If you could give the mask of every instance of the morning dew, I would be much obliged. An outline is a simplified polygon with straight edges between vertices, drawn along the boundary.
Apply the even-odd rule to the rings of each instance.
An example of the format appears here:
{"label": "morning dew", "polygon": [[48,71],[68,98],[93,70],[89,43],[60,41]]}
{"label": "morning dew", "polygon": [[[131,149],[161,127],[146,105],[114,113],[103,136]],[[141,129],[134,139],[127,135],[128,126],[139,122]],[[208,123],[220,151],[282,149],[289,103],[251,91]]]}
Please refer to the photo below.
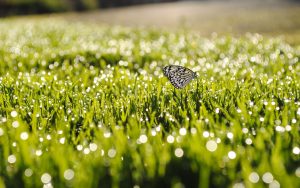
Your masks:
{"label": "morning dew", "polygon": [[148,137],[144,134],[140,135],[139,140],[138,138],[137,142],[143,144],[147,142],[148,141]]}
{"label": "morning dew", "polygon": [[110,150],[109,148],[107,155],[109,156],[107,157],[114,158],[116,155],[117,151],[115,149],[111,148]]}
{"label": "morning dew", "polygon": [[174,152],[175,156],[179,158],[183,157],[184,153],[183,149],[181,148],[176,148]]}
{"label": "morning dew", "polygon": [[16,162],[16,156],[14,155],[9,155],[7,159],[8,163],[13,164]]}
{"label": "morning dew", "polygon": [[258,173],[254,172],[250,173],[249,177],[249,181],[252,183],[258,183],[259,179],[260,179]]}
{"label": "morning dew", "polygon": [[217,147],[217,143],[213,140],[208,140],[210,141],[207,141],[206,145],[206,149],[211,152],[212,152],[216,151]]}
{"label": "morning dew", "polygon": [[29,136],[27,132],[23,132],[20,134],[20,138],[23,140],[27,140]]}
{"label": "morning dew", "polygon": [[67,180],[72,180],[74,178],[75,174],[73,170],[72,169],[68,169],[64,171],[64,178]]}
{"label": "morning dew", "polygon": [[179,133],[180,135],[184,136],[188,133],[187,132],[186,128],[180,128]]}
{"label": "morning dew", "polygon": [[12,111],[11,113],[11,117],[15,118],[15,116],[16,118],[18,114],[17,111]]}
{"label": "morning dew", "polygon": [[229,159],[235,159],[236,157],[236,153],[234,151],[230,151],[229,153],[228,151],[228,155]]}
{"label": "morning dew", "polygon": [[0,128],[0,137],[4,135],[4,132],[2,128]]}
{"label": "morning dew", "polygon": [[24,171],[24,175],[27,177],[28,177],[32,176],[33,172],[32,169],[28,168]]}
{"label": "morning dew", "polygon": [[41,177],[41,181],[43,184],[47,184],[51,182],[52,178],[50,174],[48,173],[44,173]]}
{"label": "morning dew", "polygon": [[267,183],[268,184],[269,184],[273,181],[274,177],[273,176],[270,172],[267,172],[263,174],[262,178],[263,182]]}
{"label": "morning dew", "polygon": [[172,142],[173,144],[175,140],[174,136],[170,135],[168,135],[167,138],[167,142],[171,144]]}
{"label": "morning dew", "polygon": [[233,133],[229,132],[227,134],[227,138],[231,140],[232,140],[234,136]]}
{"label": "morning dew", "polygon": [[300,148],[298,147],[294,147],[293,150],[293,154],[298,155],[300,154]]}

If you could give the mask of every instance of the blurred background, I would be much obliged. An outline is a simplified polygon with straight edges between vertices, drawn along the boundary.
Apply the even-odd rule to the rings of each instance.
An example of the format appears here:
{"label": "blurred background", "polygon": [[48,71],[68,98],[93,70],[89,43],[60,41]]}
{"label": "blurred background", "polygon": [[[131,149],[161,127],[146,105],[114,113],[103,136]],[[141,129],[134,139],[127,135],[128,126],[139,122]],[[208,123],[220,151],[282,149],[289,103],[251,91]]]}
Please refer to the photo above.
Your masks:
{"label": "blurred background", "polygon": [[[72,11],[80,11],[96,9],[102,9],[107,8],[127,6],[143,4],[163,3],[170,2],[183,2],[188,0],[0,0],[0,16],[6,16],[20,14],[36,14],[57,12]],[[264,1],[269,2],[279,2],[277,1],[286,2],[288,1],[293,2],[299,2],[300,0],[261,0],[260,2]],[[247,1],[251,2],[254,0],[236,0],[236,2]],[[218,0],[224,2],[230,2],[234,0]],[[215,0],[193,0],[196,1],[217,1]]]}
{"label": "blurred background", "polygon": [[269,36],[283,36],[291,44],[300,44],[300,21],[299,17],[300,9],[300,0],[0,0],[0,17],[5,18],[17,17],[26,21],[39,18],[51,18],[62,20],[69,22],[88,22],[107,25],[116,25],[132,27],[152,27],[166,29],[170,30],[175,29],[186,29],[198,32],[202,35],[207,36],[211,35],[212,33],[236,35],[238,36],[247,33],[257,33]]}

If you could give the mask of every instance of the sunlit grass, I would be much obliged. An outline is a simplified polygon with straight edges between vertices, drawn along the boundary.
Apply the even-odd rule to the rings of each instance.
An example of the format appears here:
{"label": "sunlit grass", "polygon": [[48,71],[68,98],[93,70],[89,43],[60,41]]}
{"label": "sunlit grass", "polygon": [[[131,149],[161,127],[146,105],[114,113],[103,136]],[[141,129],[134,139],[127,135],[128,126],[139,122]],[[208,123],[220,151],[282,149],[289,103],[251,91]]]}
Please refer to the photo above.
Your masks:
{"label": "sunlit grass", "polygon": [[[52,187],[214,187],[279,187],[300,187],[300,139],[299,135],[300,109],[300,52],[277,38],[265,38],[257,34],[234,38],[227,36],[214,36],[207,38],[188,32],[166,32],[157,30],[135,29],[119,27],[101,27],[89,24],[68,24],[64,22],[47,20],[42,21],[22,22],[7,20],[0,22],[0,173],[0,183],[9,187]],[[176,90],[163,76],[162,67],[170,64],[179,64],[190,68],[198,73],[199,79],[192,81],[184,90]]]}

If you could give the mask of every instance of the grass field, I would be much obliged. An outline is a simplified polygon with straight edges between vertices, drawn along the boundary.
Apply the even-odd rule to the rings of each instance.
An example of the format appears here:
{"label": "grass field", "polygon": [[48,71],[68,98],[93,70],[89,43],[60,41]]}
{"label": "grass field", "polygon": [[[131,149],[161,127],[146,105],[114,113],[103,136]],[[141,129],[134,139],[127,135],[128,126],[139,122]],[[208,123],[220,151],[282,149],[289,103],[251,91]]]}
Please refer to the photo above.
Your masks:
{"label": "grass field", "polygon": [[[3,19],[0,24],[0,187],[175,187],[236,187],[300,187],[300,54],[299,47],[289,45],[279,38],[266,38],[257,34],[250,34],[237,38],[213,35],[205,38],[188,31],[178,31],[170,32],[153,29],[137,29],[125,27],[107,27],[89,23],[70,23],[58,20],[48,19],[31,20],[26,22],[16,19]],[[162,67],[170,64],[179,64],[196,71],[199,77],[182,90],[175,89],[163,75]]]}

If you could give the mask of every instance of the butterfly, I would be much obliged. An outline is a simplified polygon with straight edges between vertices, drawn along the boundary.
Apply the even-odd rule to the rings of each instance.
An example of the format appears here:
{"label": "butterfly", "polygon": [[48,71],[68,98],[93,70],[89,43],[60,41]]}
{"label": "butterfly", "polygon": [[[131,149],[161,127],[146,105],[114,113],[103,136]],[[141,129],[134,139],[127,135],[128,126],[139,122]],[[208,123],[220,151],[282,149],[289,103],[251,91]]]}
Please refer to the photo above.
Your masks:
{"label": "butterfly", "polygon": [[184,88],[189,82],[197,76],[196,72],[194,72],[191,70],[182,66],[172,65],[171,65],[164,67],[163,70],[164,75],[169,79],[171,83],[175,88],[180,89]]}

